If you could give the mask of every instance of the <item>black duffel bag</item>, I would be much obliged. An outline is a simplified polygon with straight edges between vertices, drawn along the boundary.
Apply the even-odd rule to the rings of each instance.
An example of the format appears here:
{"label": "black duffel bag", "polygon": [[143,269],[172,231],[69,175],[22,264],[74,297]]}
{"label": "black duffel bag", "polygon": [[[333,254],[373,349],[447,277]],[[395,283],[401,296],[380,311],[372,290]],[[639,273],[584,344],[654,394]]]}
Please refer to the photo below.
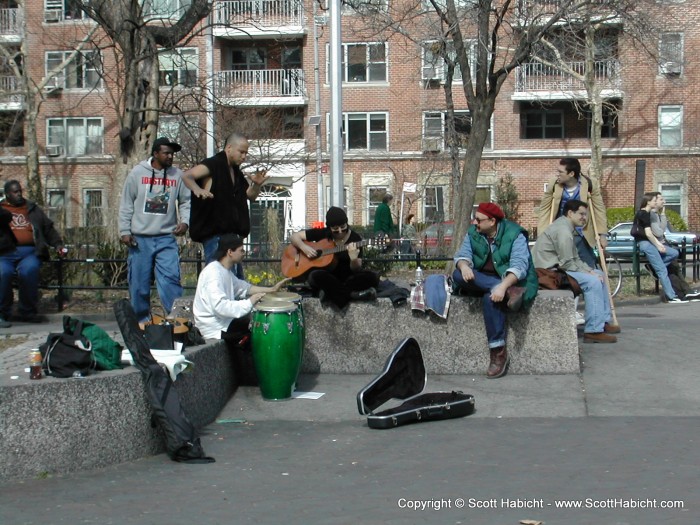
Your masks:
{"label": "black duffel bag", "polygon": [[77,321],[72,330],[69,323],[64,323],[64,333],[49,333],[46,342],[39,347],[42,357],[43,370],[48,375],[59,378],[66,378],[87,375],[97,367],[90,340],[82,335],[83,321]]}

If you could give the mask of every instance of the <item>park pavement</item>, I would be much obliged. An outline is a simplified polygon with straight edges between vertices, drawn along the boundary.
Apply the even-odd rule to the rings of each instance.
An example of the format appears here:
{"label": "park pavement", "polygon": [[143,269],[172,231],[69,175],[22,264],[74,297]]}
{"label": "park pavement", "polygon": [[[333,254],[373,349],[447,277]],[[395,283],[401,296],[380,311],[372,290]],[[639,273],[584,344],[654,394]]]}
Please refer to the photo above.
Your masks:
{"label": "park pavement", "polygon": [[[202,430],[202,445],[216,463],[191,465],[171,462],[164,454],[93,471],[0,484],[0,521],[3,525],[83,523],[120,524],[415,524],[419,523],[505,525],[522,523],[631,525],[700,523],[699,461],[700,385],[696,352],[700,304],[666,305],[650,297],[647,302],[618,303],[617,314],[622,330],[615,345],[581,344],[581,373],[569,375],[508,376],[491,381],[482,376],[429,376],[426,391],[458,390],[475,395],[477,412],[465,418],[404,426],[389,430],[370,430],[356,407],[356,395],[373,377],[361,375],[321,375],[300,377],[299,390],[325,393],[321,398],[264,402],[255,387],[241,387],[214,423]],[[418,334],[387,335],[387,356],[401,337]],[[13,334],[22,334],[23,326],[15,325]],[[110,320],[97,323],[110,331]]]}

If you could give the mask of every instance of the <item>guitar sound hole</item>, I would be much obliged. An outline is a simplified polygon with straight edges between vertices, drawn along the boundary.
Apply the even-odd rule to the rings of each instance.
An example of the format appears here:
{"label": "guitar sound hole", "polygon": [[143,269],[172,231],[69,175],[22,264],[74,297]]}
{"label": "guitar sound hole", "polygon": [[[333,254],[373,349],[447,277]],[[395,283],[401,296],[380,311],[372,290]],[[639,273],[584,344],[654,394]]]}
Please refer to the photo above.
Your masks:
{"label": "guitar sound hole", "polygon": [[321,251],[323,250],[316,250],[316,256],[319,257],[321,256],[323,252]]}

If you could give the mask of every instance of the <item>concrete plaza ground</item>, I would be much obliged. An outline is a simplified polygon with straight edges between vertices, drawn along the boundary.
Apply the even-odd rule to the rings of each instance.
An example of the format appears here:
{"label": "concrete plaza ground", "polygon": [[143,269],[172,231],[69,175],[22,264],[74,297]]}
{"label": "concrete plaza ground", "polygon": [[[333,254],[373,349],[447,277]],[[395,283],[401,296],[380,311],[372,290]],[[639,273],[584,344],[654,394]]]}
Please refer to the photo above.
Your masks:
{"label": "concrete plaza ground", "polygon": [[[579,375],[514,376],[489,381],[483,376],[429,376],[427,391],[458,390],[475,395],[477,413],[461,419],[412,425],[389,430],[370,430],[356,409],[356,393],[373,378],[365,375],[322,375],[301,377],[299,389],[326,393],[318,400],[262,401],[256,388],[241,387],[215,422],[204,429],[201,443],[217,463],[201,465],[178,464],[161,455],[98,470],[0,485],[0,521],[3,525],[80,523],[121,524],[343,524],[416,523],[510,525],[527,519],[552,524],[696,524],[700,522],[699,464],[700,390],[697,333],[700,303],[665,305],[650,297],[648,304],[618,304],[617,313],[623,330],[616,345],[581,345],[582,371]],[[387,355],[395,343],[387,340]]]}

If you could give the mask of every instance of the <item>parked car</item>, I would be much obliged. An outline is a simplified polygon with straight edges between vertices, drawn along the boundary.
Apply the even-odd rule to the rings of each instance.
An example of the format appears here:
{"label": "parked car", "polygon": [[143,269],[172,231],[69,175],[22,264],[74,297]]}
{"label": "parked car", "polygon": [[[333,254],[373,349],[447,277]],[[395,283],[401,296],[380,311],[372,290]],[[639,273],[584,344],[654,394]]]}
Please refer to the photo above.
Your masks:
{"label": "parked car", "polygon": [[454,221],[448,221],[433,224],[426,228],[421,234],[423,253],[428,256],[443,255],[453,255],[447,253],[449,247],[454,233]]}
{"label": "parked car", "polygon": [[[620,258],[632,258],[633,252],[634,239],[630,234],[633,222],[622,222],[617,224],[608,231],[608,245],[606,249],[606,253],[612,254]],[[681,245],[684,239],[689,248],[693,243],[699,236],[693,232],[678,232],[672,231],[670,224],[666,232],[666,238],[670,244]]]}

